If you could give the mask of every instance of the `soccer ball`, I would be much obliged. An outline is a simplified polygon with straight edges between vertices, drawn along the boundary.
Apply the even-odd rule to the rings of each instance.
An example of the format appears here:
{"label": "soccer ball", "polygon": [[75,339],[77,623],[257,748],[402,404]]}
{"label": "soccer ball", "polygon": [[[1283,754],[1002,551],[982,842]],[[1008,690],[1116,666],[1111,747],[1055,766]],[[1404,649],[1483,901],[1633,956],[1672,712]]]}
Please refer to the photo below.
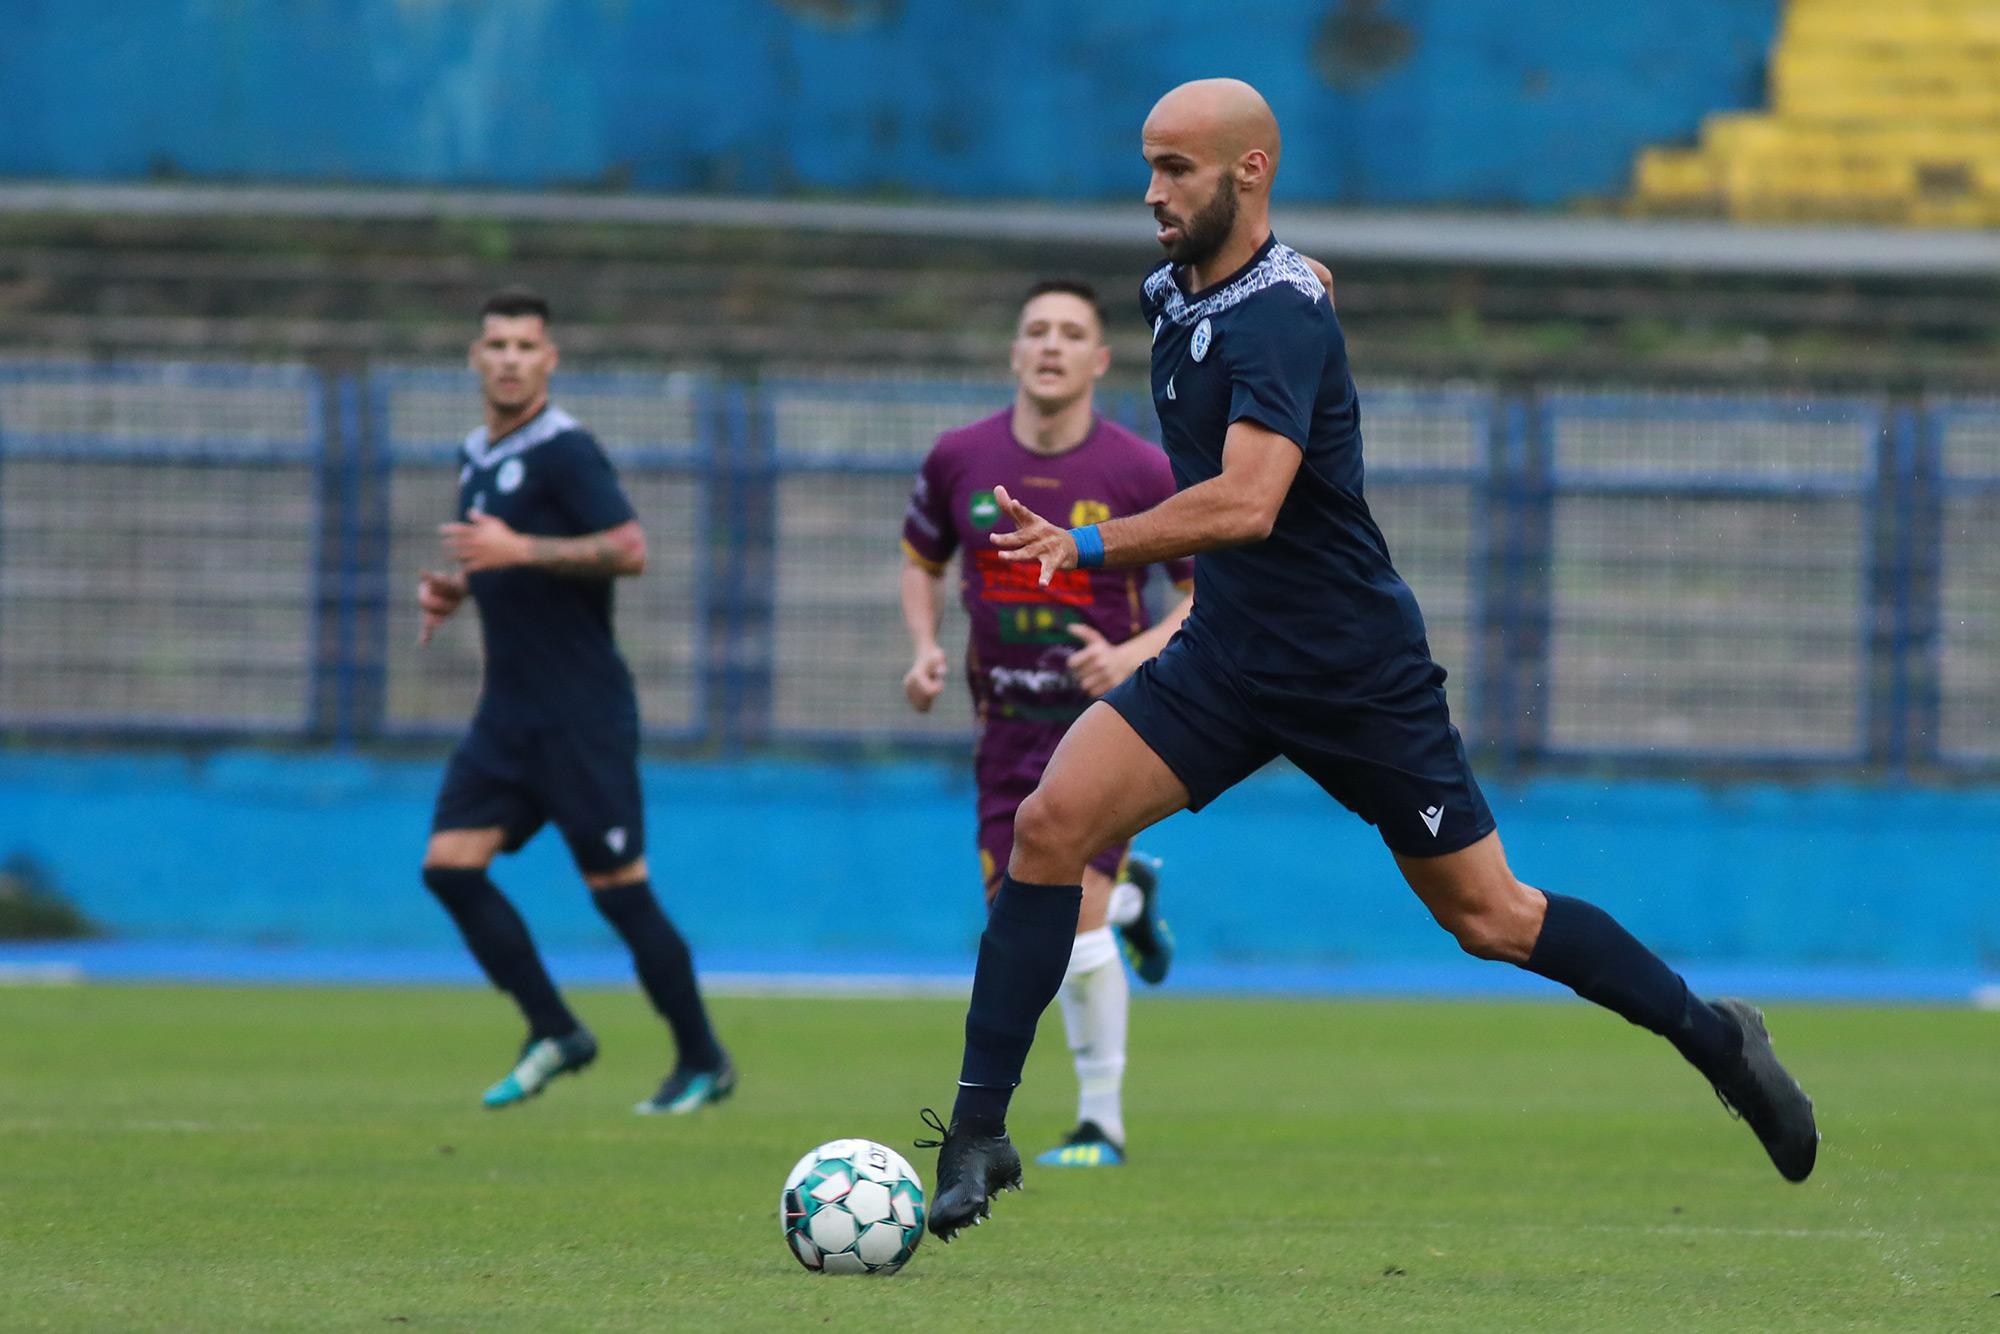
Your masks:
{"label": "soccer ball", "polygon": [[925,1203],[922,1182],[907,1160],[883,1145],[863,1139],[840,1139],[821,1145],[802,1157],[785,1180],[779,1211],[788,1248],[808,1271],[830,1274],[894,1274],[909,1260],[924,1233]]}

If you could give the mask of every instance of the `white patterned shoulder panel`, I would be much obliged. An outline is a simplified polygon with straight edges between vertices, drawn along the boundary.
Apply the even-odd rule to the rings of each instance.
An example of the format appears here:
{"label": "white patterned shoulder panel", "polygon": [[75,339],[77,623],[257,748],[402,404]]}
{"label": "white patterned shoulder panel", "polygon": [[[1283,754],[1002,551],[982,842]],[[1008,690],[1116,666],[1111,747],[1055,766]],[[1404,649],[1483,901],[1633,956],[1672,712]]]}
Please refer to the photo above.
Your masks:
{"label": "white patterned shoulder panel", "polygon": [[1180,326],[1224,312],[1263,290],[1286,283],[1316,302],[1325,289],[1301,256],[1287,245],[1275,245],[1253,268],[1220,290],[1190,305],[1174,280],[1172,265],[1160,267],[1146,278],[1143,289],[1147,297],[1158,304],[1161,314]]}
{"label": "white patterned shoulder panel", "polygon": [[481,467],[486,467],[505,458],[515,456],[579,426],[578,421],[558,406],[550,405],[534,421],[506,438],[496,447],[488,447],[488,429],[483,425],[476,428],[466,438],[463,449],[470,461]]}

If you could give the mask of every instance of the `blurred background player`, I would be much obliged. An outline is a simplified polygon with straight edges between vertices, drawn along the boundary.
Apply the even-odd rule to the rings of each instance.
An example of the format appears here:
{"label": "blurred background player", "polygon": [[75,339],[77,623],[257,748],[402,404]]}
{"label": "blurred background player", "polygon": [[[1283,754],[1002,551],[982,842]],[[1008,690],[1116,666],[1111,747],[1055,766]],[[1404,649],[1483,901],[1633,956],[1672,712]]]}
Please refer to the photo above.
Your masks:
{"label": "blurred background player", "polygon": [[479,610],[485,665],[477,712],[443,775],[423,867],[423,881],[452,917],[489,979],[517,1003],[530,1029],[516,1066],[483,1096],[488,1108],[504,1107],[535,1095],[555,1076],[583,1070],[598,1054],[595,1039],[569,1010],[544,965],[521,917],[486,874],[495,853],[517,851],[548,821],[560,830],[599,911],[629,947],[642,987],[673,1032],[678,1062],[640,1112],[683,1113],[729,1096],[736,1077],[707,1020],[688,947],[652,894],[644,853],[644,819],[638,770],[639,715],[633,680],[612,636],[613,581],[645,571],[645,534],[595,438],[547,397],[558,356],[543,298],[514,288],[487,299],[469,356],[483,388],[484,423],[466,438],[460,472],[459,521],[442,525],[441,536],[457,572],[421,574],[422,642],[470,596]]}
{"label": "blurred background player", "polygon": [[[911,707],[927,713],[944,688],[949,657],[938,641],[941,578],[952,553],[962,551],[960,593],[971,623],[966,668],[978,725],[975,753],[980,867],[989,901],[1011,854],[1015,809],[1030,792],[1069,725],[1086,707],[1164,647],[1189,612],[1188,597],[1152,624],[1142,595],[1149,567],[1066,575],[1041,588],[1029,568],[1002,561],[986,539],[1001,518],[993,488],[1034,495],[1045,506],[1083,522],[1143,511],[1172,493],[1172,477],[1163,451],[1095,413],[1094,389],[1111,362],[1095,292],[1086,284],[1046,280],[1032,287],[1020,311],[1009,361],[1017,386],[1012,407],[940,436],[918,473],[903,530],[902,608],[915,653],[903,685]],[[1059,997],[1079,1086],[1078,1123],[1067,1139],[1038,1160],[1057,1166],[1115,1166],[1125,1161],[1122,1087],[1130,992],[1111,929],[1119,930],[1141,979],[1157,985],[1168,973],[1173,943],[1158,910],[1156,865],[1121,842],[1099,849],[1083,873],[1083,900]],[[1191,561],[1162,566],[1177,588],[1189,588]]]}

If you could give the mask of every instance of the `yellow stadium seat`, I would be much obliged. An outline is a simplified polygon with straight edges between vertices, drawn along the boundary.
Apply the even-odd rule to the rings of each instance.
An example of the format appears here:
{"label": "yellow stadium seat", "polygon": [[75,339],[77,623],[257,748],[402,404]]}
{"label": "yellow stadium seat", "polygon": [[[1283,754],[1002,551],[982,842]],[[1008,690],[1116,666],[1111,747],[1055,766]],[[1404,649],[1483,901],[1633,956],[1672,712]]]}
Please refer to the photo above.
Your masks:
{"label": "yellow stadium seat", "polygon": [[1989,226],[2000,223],[2000,0],[1789,0],[1769,66],[1770,106],[1767,111],[1716,113],[1704,119],[1698,149],[1644,149],[1634,167],[1633,205],[1638,211],[1704,208],[1735,219],[1762,220],[1809,218],[1887,220],[1939,226]]}

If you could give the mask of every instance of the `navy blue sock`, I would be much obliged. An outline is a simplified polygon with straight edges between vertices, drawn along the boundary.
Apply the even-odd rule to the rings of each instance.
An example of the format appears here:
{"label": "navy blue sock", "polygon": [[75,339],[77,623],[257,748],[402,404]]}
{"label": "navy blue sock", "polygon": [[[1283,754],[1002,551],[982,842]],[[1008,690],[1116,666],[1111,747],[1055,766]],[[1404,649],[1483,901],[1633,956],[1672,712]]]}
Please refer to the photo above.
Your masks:
{"label": "navy blue sock", "polygon": [[1695,1068],[1709,1074],[1740,1051],[1741,1035],[1734,1024],[1691,993],[1683,979],[1600,908],[1578,899],[1548,892],[1546,917],[1526,968],[1570,988],[1583,997],[1669,1040]]}
{"label": "navy blue sock", "polygon": [[580,1027],[545,969],[523,919],[481,868],[435,867],[424,867],[422,880],[454,920],[469,949],[493,985],[512,997],[528,1022],[531,1038],[568,1036]]}
{"label": "navy blue sock", "polygon": [[1006,875],[993,899],[981,943],[965,1028],[965,1045],[959,1092],[953,1112],[953,1123],[966,1123],[982,1133],[997,1133],[1004,1125],[1007,1107],[1021,1074],[1040,1017],[1060,989],[1072,951],[1081,900],[1081,885],[1051,886],[1019,882]]}
{"label": "navy blue sock", "polygon": [[643,880],[593,892],[594,904],[629,947],[640,983],[657,1012],[666,1020],[674,1036],[681,1067],[703,1071],[719,1070],[726,1059],[711,1029],[698,986],[689,946],[662,910],[647,881]]}

